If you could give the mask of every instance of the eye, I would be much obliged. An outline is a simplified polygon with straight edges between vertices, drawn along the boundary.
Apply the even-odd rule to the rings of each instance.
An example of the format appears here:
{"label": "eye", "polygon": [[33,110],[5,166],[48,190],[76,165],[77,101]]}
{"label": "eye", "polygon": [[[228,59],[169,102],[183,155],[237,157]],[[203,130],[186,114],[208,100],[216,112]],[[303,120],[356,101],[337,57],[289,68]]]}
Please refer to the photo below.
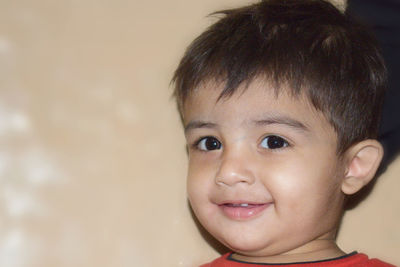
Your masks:
{"label": "eye", "polygon": [[271,136],[267,136],[262,140],[261,145],[262,147],[270,149],[277,149],[285,147],[287,147],[289,144],[286,140],[281,137],[274,135],[269,135]]}
{"label": "eye", "polygon": [[205,137],[199,140],[196,145],[199,150],[206,151],[221,149],[222,145],[221,143],[217,138],[213,137],[208,136],[210,137]]}

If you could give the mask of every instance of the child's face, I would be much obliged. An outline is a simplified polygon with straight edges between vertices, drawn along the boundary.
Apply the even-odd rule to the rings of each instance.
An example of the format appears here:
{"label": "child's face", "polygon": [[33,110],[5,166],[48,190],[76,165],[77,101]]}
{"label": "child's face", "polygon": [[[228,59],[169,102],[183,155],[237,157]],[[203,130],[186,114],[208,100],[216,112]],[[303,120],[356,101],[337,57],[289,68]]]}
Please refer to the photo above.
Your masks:
{"label": "child's face", "polygon": [[185,104],[183,113],[186,137],[189,151],[188,194],[191,205],[196,215],[204,227],[221,242],[235,251],[247,256],[265,256],[296,253],[301,253],[318,246],[320,240],[334,240],[337,224],[341,214],[344,195],[341,191],[341,183],[345,170],[336,153],[337,138],[333,128],[322,114],[318,112],[304,99],[291,97],[282,92],[277,98],[272,90],[265,84],[253,82],[244,93],[239,91],[229,98],[217,101],[222,88],[214,88],[209,84],[190,97]]}

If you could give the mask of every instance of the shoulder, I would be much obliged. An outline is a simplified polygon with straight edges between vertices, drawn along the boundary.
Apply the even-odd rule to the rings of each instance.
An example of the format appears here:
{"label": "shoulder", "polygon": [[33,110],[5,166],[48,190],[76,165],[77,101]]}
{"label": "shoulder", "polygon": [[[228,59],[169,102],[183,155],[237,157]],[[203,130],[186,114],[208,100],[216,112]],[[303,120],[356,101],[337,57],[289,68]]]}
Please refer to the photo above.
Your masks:
{"label": "shoulder", "polygon": [[[310,266],[345,267],[396,267],[396,266],[385,262],[378,259],[370,259],[366,254],[354,252],[345,256],[334,259],[322,261],[301,263],[292,263],[288,265],[284,264],[278,264],[284,266],[288,266],[292,267],[299,266]],[[230,253],[228,253],[216,259],[211,262],[201,265],[200,267],[234,267],[247,266],[249,265],[238,262],[228,260]],[[262,264],[266,266],[271,266],[273,265]],[[262,266],[257,264],[256,264],[252,266]]]}
{"label": "shoulder", "polygon": [[221,267],[228,266],[227,263],[227,258],[230,254],[231,253],[227,253],[216,259],[211,262],[202,265],[199,267]]}
{"label": "shoulder", "polygon": [[354,266],[365,267],[395,267],[395,265],[390,264],[375,258],[371,259],[366,255],[362,253],[359,253],[355,255],[353,264]]}
{"label": "shoulder", "polygon": [[369,262],[370,265],[368,266],[384,267],[394,267],[396,266],[382,261],[378,259],[370,259]]}
{"label": "shoulder", "polygon": [[[338,258],[327,260],[311,262],[305,262],[282,264],[267,264],[265,263],[260,265],[258,264],[252,264],[254,267],[263,265],[268,266],[276,265],[285,266],[295,267],[316,266],[323,267],[321,266],[332,267],[396,267],[396,266],[382,261],[378,259],[369,259],[367,255],[360,253],[353,252],[353,253]],[[235,261],[231,261],[227,258],[229,258],[230,253],[227,253],[209,263],[204,264],[199,267],[240,267],[249,266],[248,264],[240,262]]]}

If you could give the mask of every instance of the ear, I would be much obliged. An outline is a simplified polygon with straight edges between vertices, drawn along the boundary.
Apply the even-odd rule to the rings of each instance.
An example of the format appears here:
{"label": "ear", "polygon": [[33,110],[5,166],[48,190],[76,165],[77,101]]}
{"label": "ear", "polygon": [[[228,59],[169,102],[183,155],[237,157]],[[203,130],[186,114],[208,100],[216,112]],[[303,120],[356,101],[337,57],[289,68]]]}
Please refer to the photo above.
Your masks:
{"label": "ear", "polygon": [[383,148],[381,144],[376,140],[369,139],[360,142],[354,145],[348,149],[345,153],[345,158],[346,170],[345,176],[342,182],[342,192],[348,195],[354,194],[367,184],[373,179],[381,161],[383,156]]}

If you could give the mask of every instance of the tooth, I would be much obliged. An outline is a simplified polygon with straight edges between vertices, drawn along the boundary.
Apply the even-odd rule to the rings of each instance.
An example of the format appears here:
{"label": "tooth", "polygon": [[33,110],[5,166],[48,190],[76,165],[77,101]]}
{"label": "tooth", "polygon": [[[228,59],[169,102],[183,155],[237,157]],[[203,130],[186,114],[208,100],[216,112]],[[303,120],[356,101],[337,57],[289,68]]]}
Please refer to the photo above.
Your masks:
{"label": "tooth", "polygon": [[237,204],[231,203],[233,204],[226,204],[226,205],[234,207],[247,207],[250,205],[247,203],[243,203]]}

